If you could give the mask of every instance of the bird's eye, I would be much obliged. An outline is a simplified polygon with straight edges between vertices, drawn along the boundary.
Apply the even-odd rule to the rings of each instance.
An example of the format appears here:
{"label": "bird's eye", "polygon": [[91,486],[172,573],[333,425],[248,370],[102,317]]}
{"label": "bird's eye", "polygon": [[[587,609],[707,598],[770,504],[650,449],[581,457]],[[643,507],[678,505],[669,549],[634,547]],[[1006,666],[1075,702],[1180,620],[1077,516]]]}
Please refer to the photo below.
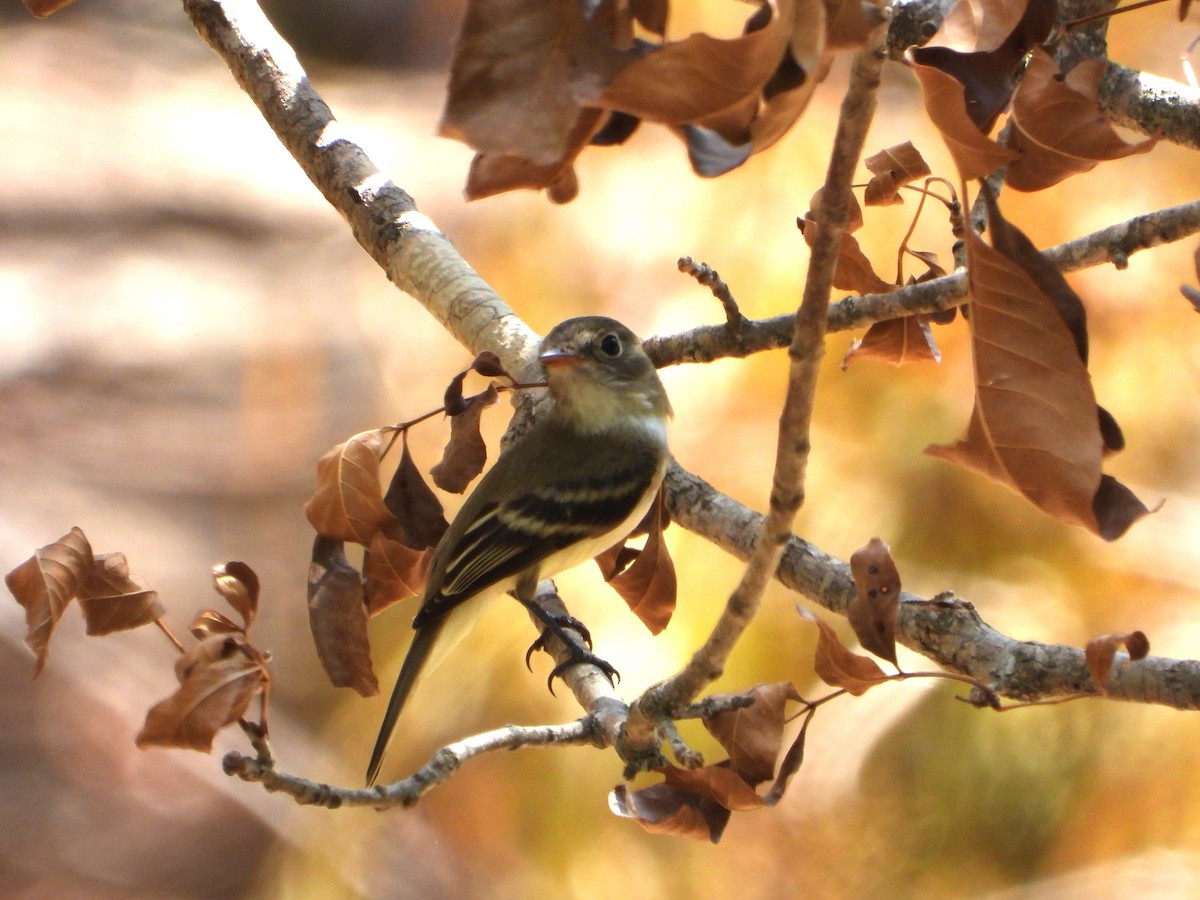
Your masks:
{"label": "bird's eye", "polygon": [[601,352],[610,358],[616,358],[622,353],[622,347],[621,342],[617,335],[613,333],[608,333],[601,338],[599,345]]}

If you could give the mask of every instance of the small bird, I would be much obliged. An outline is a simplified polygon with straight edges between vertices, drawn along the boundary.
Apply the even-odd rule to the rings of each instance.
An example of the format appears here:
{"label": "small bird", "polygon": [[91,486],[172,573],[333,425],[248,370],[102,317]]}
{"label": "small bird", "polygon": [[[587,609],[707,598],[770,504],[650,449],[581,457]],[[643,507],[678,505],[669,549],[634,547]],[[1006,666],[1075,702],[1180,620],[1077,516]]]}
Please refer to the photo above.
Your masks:
{"label": "small bird", "polygon": [[[660,378],[636,335],[611,318],[589,316],[570,319],[550,330],[538,352],[553,402],[552,408],[502,454],[467,499],[435,549],[420,606],[413,622],[415,632],[386,711],[365,777],[368,788],[374,784],[401,712],[420,674],[433,668],[468,631],[486,601],[511,591],[554,631],[562,631],[531,599],[538,582],[595,557],[627,536],[644,517],[657,494],[669,461],[666,425],[672,411]],[[571,643],[580,652],[576,659],[600,662]]]}

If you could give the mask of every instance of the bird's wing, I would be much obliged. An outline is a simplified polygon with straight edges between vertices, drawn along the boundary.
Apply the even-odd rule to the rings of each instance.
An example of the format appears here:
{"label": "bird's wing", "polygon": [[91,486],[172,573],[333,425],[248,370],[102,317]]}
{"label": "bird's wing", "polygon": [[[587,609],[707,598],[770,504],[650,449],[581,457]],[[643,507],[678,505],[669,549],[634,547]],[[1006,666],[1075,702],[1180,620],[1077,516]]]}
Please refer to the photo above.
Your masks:
{"label": "bird's wing", "polygon": [[[525,572],[571,545],[602,540],[629,517],[648,492],[658,472],[658,460],[649,459],[601,480],[585,476],[555,483],[542,490],[524,492],[500,503],[491,503],[480,508],[472,521],[450,547],[443,548],[447,559],[437,591],[430,594],[414,619],[413,626],[418,629],[442,617],[461,602],[488,587]],[[599,553],[608,547],[598,545],[593,552]]]}

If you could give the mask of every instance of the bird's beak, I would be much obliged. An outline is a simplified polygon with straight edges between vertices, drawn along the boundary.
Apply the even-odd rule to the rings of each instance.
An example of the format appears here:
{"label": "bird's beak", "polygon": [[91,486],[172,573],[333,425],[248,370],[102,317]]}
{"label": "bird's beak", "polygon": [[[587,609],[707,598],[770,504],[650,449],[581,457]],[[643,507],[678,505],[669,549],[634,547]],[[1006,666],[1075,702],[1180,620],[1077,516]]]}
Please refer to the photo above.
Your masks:
{"label": "bird's beak", "polygon": [[539,362],[544,366],[548,368],[573,367],[583,361],[583,357],[577,353],[561,349],[552,349],[542,353],[539,357]]}

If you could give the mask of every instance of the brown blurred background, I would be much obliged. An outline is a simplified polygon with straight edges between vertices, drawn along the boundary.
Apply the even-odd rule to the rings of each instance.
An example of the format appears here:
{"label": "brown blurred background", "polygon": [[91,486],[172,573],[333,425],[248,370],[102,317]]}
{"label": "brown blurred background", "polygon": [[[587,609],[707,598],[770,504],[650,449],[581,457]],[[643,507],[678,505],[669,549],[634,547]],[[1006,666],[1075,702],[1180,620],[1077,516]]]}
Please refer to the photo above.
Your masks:
{"label": "brown blurred background", "polygon": [[[0,565],[5,571],[76,524],[100,551],[125,551],[136,574],[160,591],[177,630],[214,601],[208,568],[229,558],[248,561],[265,584],[257,642],[275,651],[272,732],[282,768],[318,780],[357,785],[384,705],[328,687],[308,641],[304,582],[311,537],[301,511],[319,454],[351,433],[425,412],[468,358],[413,301],[392,289],[291,160],[175,5],[89,0],[38,23],[13,1],[0,8],[0,401]],[[0,602],[0,894],[18,897],[798,896],[1183,896],[1200,892],[1200,721],[1194,714],[1095,702],[992,715],[955,702],[953,688],[907,682],[823,708],[809,732],[807,762],[779,808],[734,817],[719,847],[650,835],[607,812],[606,793],[621,777],[616,757],[584,749],[506,754],[474,763],[410,812],[312,811],[221,775],[220,753],[245,744],[226,731],[213,756],[133,748],[145,709],[172,690],[173,650],[154,632],[86,640],[74,615],[58,629],[44,676],[31,683],[20,608]],[[1080,645],[1101,632],[1143,628],[1158,654],[1191,657],[1200,645],[1197,539],[1200,535],[1200,319],[1180,296],[1195,240],[1071,277],[1089,309],[1096,393],[1123,425],[1130,448],[1108,467],[1149,503],[1167,503],[1114,547],[1044,518],[1009,492],[922,455],[925,445],[958,438],[971,407],[969,346],[961,322],[936,332],[946,361],[897,371],[868,362],[837,371],[851,334],[830,337],[801,534],[844,558],[876,533],[890,543],[909,589],[927,595],[949,588],[974,601],[988,621],[1017,638]],[[717,182],[692,177],[681,146],[663,131],[644,127],[626,148],[584,154],[580,200],[561,209],[530,193],[465,205],[459,194],[471,153],[434,136],[456,14],[446,2],[276,2],[267,7],[348,131],[454,240],[467,259],[541,332],[567,316],[604,311],[648,335],[721,320],[719,305],[674,267],[684,253],[717,267],[751,317],[795,308],[808,254],[794,225],[820,181],[845,68],[842,61],[797,129],[775,149]],[[578,709],[544,691],[545,660],[525,673],[521,655],[532,634],[524,618],[498,603],[469,642],[418,693],[388,773],[400,777],[448,739],[505,723],[565,721]],[[766,502],[785,358],[774,354],[663,372],[677,412],[673,443],[680,462],[754,507]],[[632,695],[681,665],[715,617],[740,567],[676,527],[668,536],[681,573],[680,609],[666,634],[651,639],[587,567],[562,578],[561,587]],[[1043,247],[1198,194],[1196,155],[1166,146],[1081,176],[1045,195],[1003,197],[1006,214]],[[717,690],[788,678],[812,695],[813,629],[794,614],[795,597],[775,588]],[[1113,26],[1114,57],[1171,78],[1196,28],[1160,7]],[[869,150],[912,139],[941,175],[953,173],[939,140],[924,129],[913,79],[891,66]],[[869,213],[861,241],[886,276],[912,205]],[[394,678],[412,609],[397,609],[371,626],[380,680]],[[707,24],[728,35],[745,8],[730,4],[676,19],[676,36]],[[950,257],[946,223],[930,209],[913,245]],[[435,422],[413,436],[418,459],[431,466],[445,432]]]}

